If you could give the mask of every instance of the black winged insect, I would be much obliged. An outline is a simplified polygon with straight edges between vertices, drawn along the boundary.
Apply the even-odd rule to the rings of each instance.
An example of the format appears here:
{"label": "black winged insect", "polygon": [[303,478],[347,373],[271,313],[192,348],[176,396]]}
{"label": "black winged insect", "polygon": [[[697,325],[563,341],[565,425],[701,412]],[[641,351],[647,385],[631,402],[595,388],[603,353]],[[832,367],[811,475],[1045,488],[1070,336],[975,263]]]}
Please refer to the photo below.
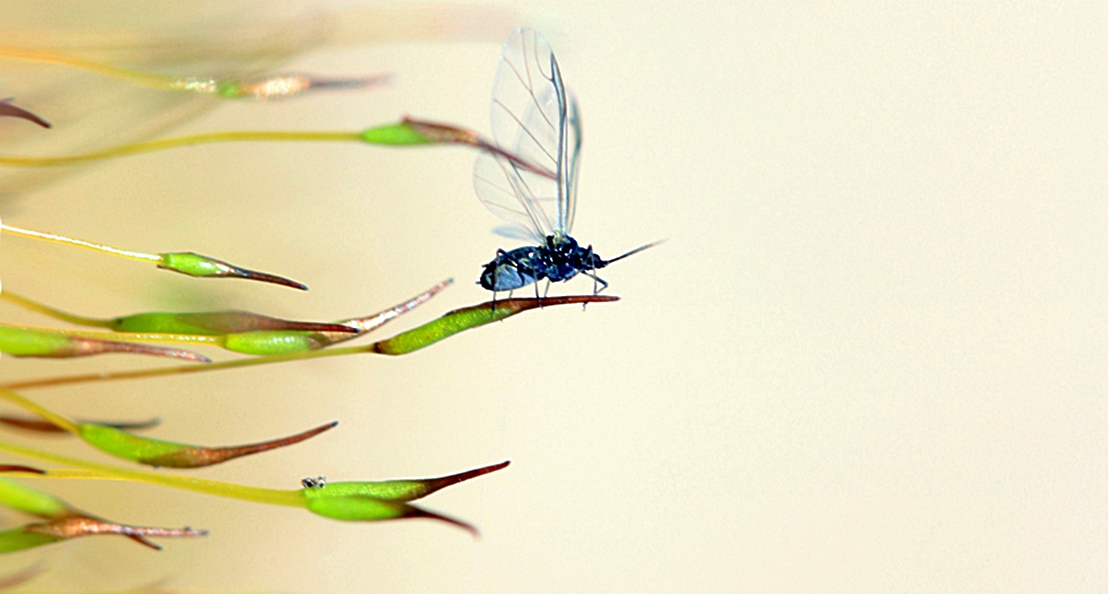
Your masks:
{"label": "black winged insect", "polygon": [[494,141],[499,148],[534,166],[529,168],[491,152],[482,153],[474,166],[474,187],[479,200],[493,213],[511,224],[537,245],[498,251],[496,258],[485,265],[478,284],[494,293],[518,289],[546,279],[550,282],[566,281],[581,273],[595,280],[595,294],[609,286],[594,271],[658,244],[653,242],[606,261],[594,252],[591,244],[583,248],[569,233],[574,221],[579,160],[582,137],[578,105],[564,87],[558,64],[548,42],[536,30],[518,29],[512,33],[503,48],[495,80],[491,103],[491,119]]}

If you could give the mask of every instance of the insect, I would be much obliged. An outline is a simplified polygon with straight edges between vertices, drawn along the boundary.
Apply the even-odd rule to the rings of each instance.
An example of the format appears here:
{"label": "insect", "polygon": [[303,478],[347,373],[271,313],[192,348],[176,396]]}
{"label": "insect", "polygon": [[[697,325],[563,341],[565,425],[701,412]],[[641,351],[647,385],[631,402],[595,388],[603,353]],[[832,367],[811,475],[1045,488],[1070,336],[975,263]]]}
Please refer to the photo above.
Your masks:
{"label": "insect", "polygon": [[576,101],[565,89],[558,65],[550,46],[543,36],[531,29],[517,29],[504,45],[497,71],[491,103],[491,118],[494,140],[497,148],[535,166],[527,167],[493,152],[483,153],[476,162],[473,177],[475,191],[479,199],[491,212],[515,226],[512,231],[523,231],[523,236],[538,244],[505,251],[499,249],[496,257],[485,266],[477,284],[494,293],[519,289],[545,279],[551,282],[566,281],[581,273],[595,280],[595,294],[609,286],[594,271],[653,246],[659,242],[647,244],[607,261],[595,253],[591,244],[583,248],[569,233],[574,222],[579,160],[582,138],[580,117]]}
{"label": "insect", "polygon": [[302,479],[301,482],[303,488],[310,489],[323,489],[326,485],[326,478],[323,476],[319,476],[315,478],[307,477]]}

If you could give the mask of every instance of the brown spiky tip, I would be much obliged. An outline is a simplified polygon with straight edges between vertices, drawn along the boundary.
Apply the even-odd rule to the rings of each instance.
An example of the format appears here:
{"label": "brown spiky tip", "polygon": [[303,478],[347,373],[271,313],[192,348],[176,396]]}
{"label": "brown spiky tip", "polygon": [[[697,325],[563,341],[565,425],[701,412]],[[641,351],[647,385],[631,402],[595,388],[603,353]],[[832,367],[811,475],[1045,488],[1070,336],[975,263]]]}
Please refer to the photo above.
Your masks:
{"label": "brown spiky tip", "polygon": [[188,276],[204,278],[222,278],[233,277],[279,285],[306,291],[308,286],[287,278],[267,273],[242,268],[224,261],[192,252],[160,253],[161,261],[156,265],[160,268],[184,274]]}
{"label": "brown spiky tip", "polygon": [[259,331],[294,331],[327,332],[343,334],[356,333],[360,330],[345,323],[306,322],[280,319],[244,311],[223,311],[221,312],[184,313],[174,315],[176,321],[201,328],[217,334],[226,334]]}
{"label": "brown spiky tip", "polygon": [[298,73],[290,73],[252,80],[225,82],[221,84],[224,93],[237,97],[248,97],[262,100],[288,98],[299,95],[311,90],[350,90],[385,85],[393,78],[391,74],[344,78],[327,78]]}
{"label": "brown spiky tip", "polygon": [[433,493],[444,488],[475,478],[501,470],[509,465],[510,461],[503,462],[437,478],[423,479],[420,482],[425,486],[426,491],[422,497]]}
{"label": "brown spiky tip", "polygon": [[38,533],[63,539],[70,539],[88,535],[109,534],[123,535],[155,550],[161,550],[161,547],[149,541],[146,537],[164,537],[168,538],[187,537],[201,537],[207,535],[207,530],[197,530],[189,527],[175,528],[142,527],[119,524],[91,516],[74,513],[46,522],[30,524],[22,528],[26,532]]}
{"label": "brown spiky tip", "polygon": [[75,336],[71,336],[68,347],[50,356],[62,358],[79,357],[110,353],[124,353],[166,357],[204,363],[211,363],[211,359],[200,354],[185,350],[128,342],[102,340]]}
{"label": "brown spiky tip", "polygon": [[480,537],[480,533],[476,527],[468,523],[461,520],[427,510],[411,504],[406,504],[406,510],[402,518],[426,518],[441,521],[463,529],[470,533],[476,539]]}
{"label": "brown spiky tip", "polygon": [[307,285],[287,278],[272,274],[263,272],[235,267],[228,276],[236,277],[254,281],[284,286],[304,291],[308,290]]}
{"label": "brown spiky tip", "polygon": [[483,137],[475,131],[453,125],[417,119],[405,116],[401,122],[414,131],[434,143],[461,144],[477,148],[485,152],[509,161],[520,168],[549,179],[557,179],[556,173],[503,149]]}
{"label": "brown spiky tip", "polygon": [[486,303],[468,307],[455,311],[459,312],[483,309],[505,310],[509,313],[515,313],[532,309],[550,307],[558,305],[575,304],[603,303],[619,301],[620,297],[607,295],[579,295],[575,296],[543,297],[538,298],[517,298],[494,300]]}
{"label": "brown spiky tip", "polygon": [[48,129],[52,127],[50,123],[33,113],[17,106],[12,103],[12,99],[6,99],[0,102],[0,117],[13,117],[26,120]]}
{"label": "brown spiky tip", "polygon": [[214,465],[233,459],[295,444],[304,441],[331,429],[338,425],[338,420],[292,436],[248,445],[210,448],[200,447],[185,447],[168,454],[140,459],[142,463],[158,467],[183,468],[196,468]]}
{"label": "brown spiky tip", "polygon": [[0,423],[16,428],[37,433],[62,434],[70,434],[66,430],[42,418],[35,418],[7,415],[0,415]]}
{"label": "brown spiky tip", "polygon": [[322,332],[321,339],[327,341],[326,346],[356,338],[376,329],[425,303],[454,282],[453,278],[448,278],[409,300],[372,315],[340,321],[345,327],[354,329],[355,334],[338,334]]}
{"label": "brown spiky tip", "polygon": [[293,75],[308,81],[308,89],[331,90],[342,90],[359,89],[377,86],[384,86],[392,82],[394,77],[393,73],[387,73],[357,77],[335,78],[320,77],[302,73]]}
{"label": "brown spiky tip", "polygon": [[24,473],[42,475],[46,475],[47,471],[38,468],[21,465],[0,465],[0,473]]}
{"label": "brown spiky tip", "polygon": [[162,547],[148,540],[147,537],[159,537],[176,538],[187,537],[191,538],[207,536],[208,531],[201,529],[194,529],[190,527],[185,527],[178,529],[152,528],[127,526],[121,526],[121,530],[119,533],[137,542],[154,550],[161,551]]}

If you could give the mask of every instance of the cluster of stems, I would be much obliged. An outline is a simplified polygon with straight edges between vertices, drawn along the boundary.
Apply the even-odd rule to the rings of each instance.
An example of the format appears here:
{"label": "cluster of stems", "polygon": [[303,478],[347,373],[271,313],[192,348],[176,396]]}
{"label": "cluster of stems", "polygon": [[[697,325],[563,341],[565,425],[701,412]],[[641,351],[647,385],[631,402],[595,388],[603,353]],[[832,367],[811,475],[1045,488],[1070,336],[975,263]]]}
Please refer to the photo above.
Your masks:
{"label": "cluster of stems", "polygon": [[[298,507],[333,520],[366,522],[411,518],[432,518],[476,532],[470,524],[417,506],[413,502],[448,486],[505,468],[507,461],[435,478],[376,481],[328,481],[323,477],[303,479],[300,489],[278,490],[188,477],[165,471],[194,469],[299,443],[336,427],[335,421],[289,436],[247,445],[204,446],[153,439],[138,433],[156,424],[73,419],[28,399],[26,391],[49,386],[198,373],[315,358],[364,354],[406,355],[459,333],[541,307],[614,301],[616,297],[586,296],[494,300],[450,311],[431,321],[388,338],[357,346],[335,346],[358,339],[425,303],[452,283],[450,278],[378,313],[331,321],[285,320],[245,310],[123,313],[107,318],[85,316],[4,288],[0,295],[4,307],[21,308],[41,315],[53,325],[33,326],[0,323],[0,353],[15,357],[72,358],[116,354],[167,357],[181,360],[175,365],[112,372],[45,377],[0,384],[0,400],[21,409],[21,414],[0,414],[0,424],[14,430],[71,435],[102,452],[120,459],[125,465],[101,464],[0,440],[0,451],[13,457],[10,464],[0,464],[0,504],[33,517],[35,521],[0,532],[0,553],[17,551],[87,535],[119,534],[155,549],[150,537],[203,537],[205,530],[140,527],[117,523],[80,511],[54,496],[11,479],[107,480],[140,482],[262,504]],[[457,126],[404,117],[398,121],[354,131],[220,132],[135,142],[79,154],[47,155],[0,154],[0,166],[29,168],[58,167],[149,152],[223,142],[356,142],[384,147],[461,145],[492,154],[534,174],[554,178],[555,173],[510,153],[471,130]],[[389,80],[386,75],[326,78],[295,73],[238,79],[163,75],[131,69],[58,52],[0,45],[0,58],[75,69],[166,92],[206,95],[213,99],[282,99],[324,90],[372,88]],[[193,252],[146,252],[13,225],[0,221],[0,235],[88,250],[112,257],[136,261],[195,278],[249,280],[307,291],[305,284],[274,273],[262,272]],[[0,118],[13,118],[41,128],[43,134],[65,134],[32,106],[0,100]],[[217,362],[193,349],[210,347],[234,353]]]}

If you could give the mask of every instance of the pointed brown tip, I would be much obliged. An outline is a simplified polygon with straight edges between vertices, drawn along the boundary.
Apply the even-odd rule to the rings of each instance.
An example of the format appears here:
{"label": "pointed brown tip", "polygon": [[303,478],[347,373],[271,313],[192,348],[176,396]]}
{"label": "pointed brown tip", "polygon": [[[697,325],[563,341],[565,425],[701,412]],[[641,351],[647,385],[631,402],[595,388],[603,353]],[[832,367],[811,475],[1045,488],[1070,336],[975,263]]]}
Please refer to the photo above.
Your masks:
{"label": "pointed brown tip", "polygon": [[532,309],[550,307],[558,305],[573,304],[602,303],[619,301],[620,297],[608,295],[579,295],[575,296],[545,297],[538,298],[517,298],[493,300],[473,306],[454,311],[461,311],[481,309],[494,310],[508,310],[511,314]]}
{"label": "pointed brown tip", "polygon": [[0,101],[0,116],[14,117],[26,120],[34,123],[44,128],[48,129],[52,127],[50,123],[33,113],[23,109],[11,103],[11,99]]}
{"label": "pointed brown tip", "polygon": [[162,423],[160,417],[154,417],[146,421],[126,422],[121,422],[81,421],[84,423],[90,423],[103,425],[117,429],[130,431],[135,430],[143,430],[153,428],[158,426]]}
{"label": "pointed brown tip", "polygon": [[58,434],[69,434],[66,430],[50,422],[40,418],[29,418],[7,415],[0,415],[0,423],[16,428],[39,433]]}
{"label": "pointed brown tip", "polygon": [[314,89],[337,90],[365,88],[375,86],[383,86],[392,82],[394,76],[391,72],[382,74],[350,78],[345,78],[327,79],[308,76],[309,88]]}
{"label": "pointed brown tip", "polygon": [[197,468],[215,465],[234,459],[291,445],[304,441],[331,429],[338,425],[338,421],[334,421],[309,430],[287,437],[269,441],[239,446],[217,447],[212,448],[202,447],[186,447],[164,455],[140,459],[143,464],[159,467],[180,468]]}
{"label": "pointed brown tip", "polygon": [[308,290],[307,285],[287,278],[267,273],[239,268],[235,267],[232,274],[237,277],[255,281],[284,286],[304,291]]}
{"label": "pointed brown tip", "polygon": [[503,469],[509,465],[510,460],[499,463],[445,476],[421,481],[427,489],[426,493],[422,497],[430,494],[447,487]]}
{"label": "pointed brown tip", "polygon": [[0,465],[0,473],[12,473],[19,472],[32,474],[45,475],[48,473],[44,470],[22,465]]}
{"label": "pointed brown tip", "polygon": [[167,357],[204,363],[212,363],[211,359],[198,353],[181,349],[176,349],[129,342],[102,340],[79,337],[70,337],[71,345],[62,357],[73,357],[86,356],[107,353],[125,353]]}
{"label": "pointed brown tip", "polygon": [[156,551],[161,551],[162,547],[138,534],[125,534],[124,536],[140,544],[152,549]]}
{"label": "pointed brown tip", "polygon": [[153,352],[147,354],[156,355],[208,364],[213,362],[209,357],[190,351],[179,349],[160,349],[164,352],[159,353]]}
{"label": "pointed brown tip", "polygon": [[216,334],[226,334],[259,331],[289,331],[334,332],[342,334],[358,333],[359,329],[343,323],[317,322],[307,322],[281,319],[245,311],[232,310],[227,311],[188,313],[175,314],[174,319],[180,322],[201,328]]}
{"label": "pointed brown tip", "polygon": [[193,252],[170,252],[159,254],[160,260],[156,267],[189,276],[203,278],[219,278],[234,277],[280,285],[307,291],[307,286],[303,284],[290,279],[267,273],[246,269],[221,260]]}
{"label": "pointed brown tip", "polygon": [[463,529],[470,533],[475,539],[480,538],[480,533],[476,527],[466,522],[451,517],[426,510],[417,506],[409,505],[405,518],[425,518],[432,519],[444,522]]}

